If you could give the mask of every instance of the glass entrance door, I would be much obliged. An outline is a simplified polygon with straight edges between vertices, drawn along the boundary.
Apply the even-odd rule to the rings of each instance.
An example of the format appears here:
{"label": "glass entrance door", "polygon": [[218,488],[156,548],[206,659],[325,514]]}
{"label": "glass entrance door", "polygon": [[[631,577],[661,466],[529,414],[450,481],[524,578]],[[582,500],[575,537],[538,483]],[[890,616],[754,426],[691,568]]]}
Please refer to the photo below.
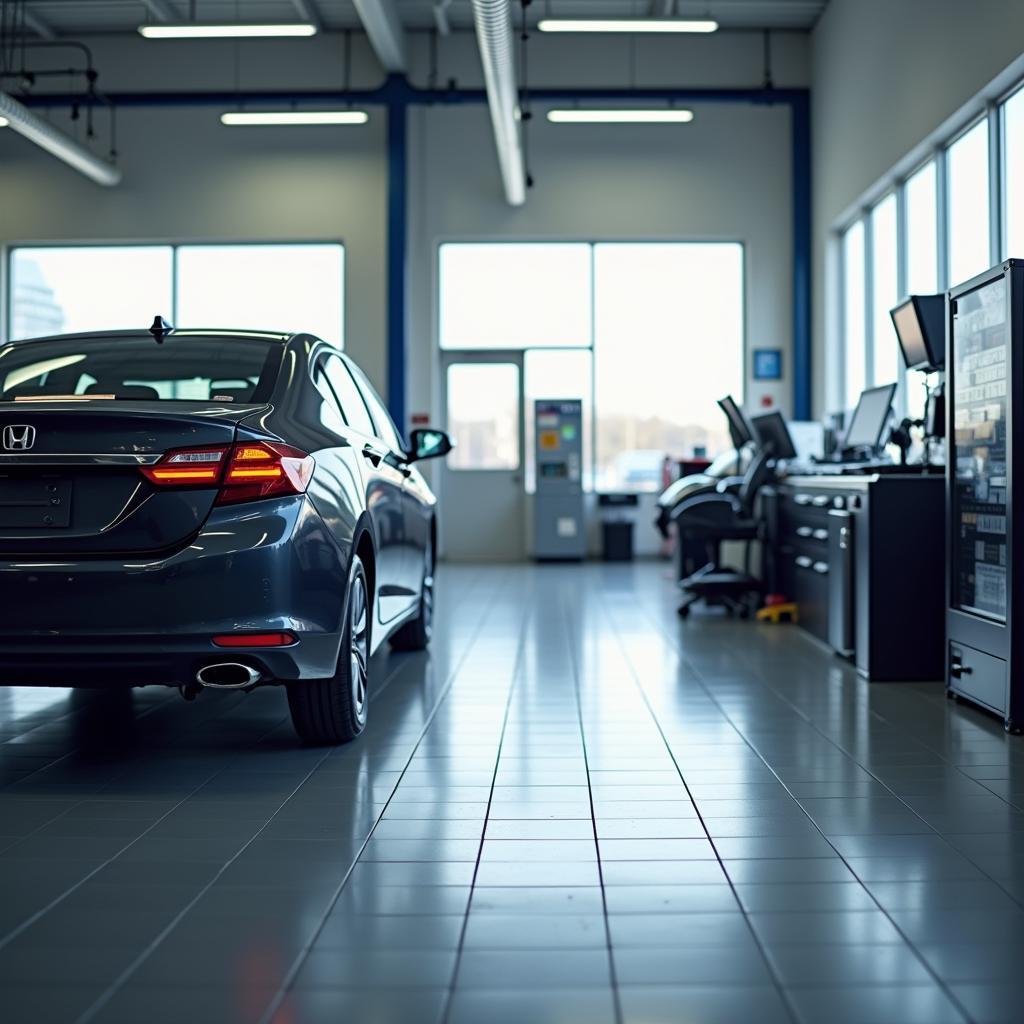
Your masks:
{"label": "glass entrance door", "polygon": [[456,445],[445,461],[441,495],[441,554],[449,561],[519,561],[525,558],[525,503],[523,479],[524,447],[523,352],[489,352],[485,353],[445,353],[442,363],[446,427]]}

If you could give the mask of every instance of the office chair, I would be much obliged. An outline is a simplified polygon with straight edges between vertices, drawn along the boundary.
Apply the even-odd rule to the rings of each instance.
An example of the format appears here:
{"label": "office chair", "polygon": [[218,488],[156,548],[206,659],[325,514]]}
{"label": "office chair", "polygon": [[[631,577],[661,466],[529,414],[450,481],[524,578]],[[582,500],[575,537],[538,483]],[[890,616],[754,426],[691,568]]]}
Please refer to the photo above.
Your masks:
{"label": "office chair", "polygon": [[[751,611],[751,598],[760,594],[763,584],[750,573],[751,542],[761,537],[761,523],[754,509],[759,490],[772,478],[772,455],[763,449],[753,460],[743,476],[721,480],[714,493],[701,493],[684,502],[674,513],[681,554],[685,548],[685,541],[699,541],[705,545],[709,561],[704,567],[680,580],[679,585],[686,597],[677,612],[683,618],[688,617],[692,605],[702,600],[711,605],[722,605],[731,613],[747,619]],[[720,545],[727,541],[739,541],[745,544],[743,570],[720,566]],[[685,564],[680,556],[680,578]]]}

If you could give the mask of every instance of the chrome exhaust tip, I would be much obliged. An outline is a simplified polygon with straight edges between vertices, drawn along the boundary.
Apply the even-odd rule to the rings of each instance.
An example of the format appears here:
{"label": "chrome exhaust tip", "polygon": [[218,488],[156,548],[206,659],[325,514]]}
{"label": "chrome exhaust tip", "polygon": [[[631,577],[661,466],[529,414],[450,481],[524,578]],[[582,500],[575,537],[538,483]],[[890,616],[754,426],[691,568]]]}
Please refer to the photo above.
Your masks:
{"label": "chrome exhaust tip", "polygon": [[254,685],[261,679],[261,673],[249,666],[241,663],[226,662],[206,665],[197,672],[196,679],[203,687],[212,688],[218,688],[239,689]]}

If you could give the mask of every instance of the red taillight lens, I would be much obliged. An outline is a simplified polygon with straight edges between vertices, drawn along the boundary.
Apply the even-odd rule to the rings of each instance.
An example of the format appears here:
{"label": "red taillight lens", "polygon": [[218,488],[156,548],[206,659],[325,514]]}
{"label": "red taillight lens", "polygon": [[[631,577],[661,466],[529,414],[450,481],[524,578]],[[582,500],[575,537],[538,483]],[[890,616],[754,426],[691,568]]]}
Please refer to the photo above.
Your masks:
{"label": "red taillight lens", "polygon": [[228,504],[304,493],[314,470],[314,459],[301,451],[283,444],[262,442],[248,442],[219,447],[178,449],[168,452],[153,466],[142,467],[142,472],[152,483],[161,487],[220,487],[217,504]]}
{"label": "red taillight lens", "polygon": [[212,638],[213,644],[219,647],[228,648],[256,647],[261,648],[290,646],[298,641],[292,633],[282,631],[278,632],[251,634],[233,634],[217,635]]}
{"label": "red taillight lens", "polygon": [[226,470],[217,504],[228,504],[278,496],[300,494],[306,490],[314,468],[314,459],[299,450],[283,444],[258,442],[237,444],[233,447]]}

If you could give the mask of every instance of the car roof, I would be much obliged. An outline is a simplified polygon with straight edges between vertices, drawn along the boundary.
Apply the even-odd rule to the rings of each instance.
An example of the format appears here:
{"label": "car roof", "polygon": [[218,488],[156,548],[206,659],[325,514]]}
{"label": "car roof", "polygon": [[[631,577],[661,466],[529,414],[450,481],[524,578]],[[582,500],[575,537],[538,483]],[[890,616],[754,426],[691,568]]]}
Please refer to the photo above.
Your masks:
{"label": "car roof", "polygon": [[[164,337],[221,337],[225,339],[249,339],[285,343],[298,336],[300,332],[287,333],[266,331],[218,329],[171,329],[166,332]],[[153,336],[149,330],[117,330],[64,333],[16,340],[11,343],[55,341],[60,340],[79,340],[83,341],[138,338],[152,341]]]}

